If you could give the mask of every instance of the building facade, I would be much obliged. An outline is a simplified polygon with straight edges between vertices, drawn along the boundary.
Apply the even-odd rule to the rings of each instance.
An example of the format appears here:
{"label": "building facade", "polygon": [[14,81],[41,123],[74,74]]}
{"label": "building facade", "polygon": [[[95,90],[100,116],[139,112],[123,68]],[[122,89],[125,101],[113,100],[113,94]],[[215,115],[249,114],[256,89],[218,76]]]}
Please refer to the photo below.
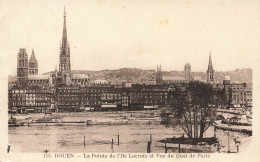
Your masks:
{"label": "building facade", "polygon": [[48,112],[51,105],[51,92],[48,88],[40,87],[28,87],[26,88],[14,87],[8,90],[8,97],[10,102],[8,102],[8,112],[11,113],[37,113]]}
{"label": "building facade", "polygon": [[231,79],[229,75],[227,74],[225,77],[225,79],[223,81],[224,88],[225,104],[229,106],[230,107],[236,108],[245,107],[252,107],[252,85],[247,83],[231,83]]}
{"label": "building facade", "polygon": [[64,112],[75,112],[80,111],[80,106],[82,98],[82,94],[81,90],[79,86],[63,86],[58,88],[57,89],[56,93],[57,97],[58,111]]}

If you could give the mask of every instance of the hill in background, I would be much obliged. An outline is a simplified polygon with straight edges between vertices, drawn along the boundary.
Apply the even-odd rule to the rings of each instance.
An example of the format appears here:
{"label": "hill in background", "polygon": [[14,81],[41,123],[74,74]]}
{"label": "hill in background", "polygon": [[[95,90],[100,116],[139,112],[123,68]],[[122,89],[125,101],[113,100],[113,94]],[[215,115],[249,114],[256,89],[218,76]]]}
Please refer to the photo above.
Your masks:
{"label": "hill in background", "polygon": [[[155,80],[156,76],[156,71],[154,70],[144,70],[136,68],[119,68],[121,69],[113,70],[107,70],[109,69],[97,71],[79,70],[72,70],[72,73],[85,74],[89,76],[91,80],[93,80],[104,79],[109,81],[112,83],[122,82],[139,83],[145,83],[150,82]],[[252,69],[235,69],[237,70],[227,71],[216,71],[215,76],[217,82],[221,83],[223,80],[225,75],[228,74],[231,78],[231,82],[244,83],[242,82],[252,83]],[[163,78],[164,77],[169,77],[173,78],[184,79],[184,71],[162,71]],[[206,72],[192,72],[192,74],[196,80],[206,81],[207,77]],[[9,82],[15,81],[16,80],[16,76],[9,76]],[[52,72],[47,72],[49,73],[43,73],[45,74],[49,74]]]}

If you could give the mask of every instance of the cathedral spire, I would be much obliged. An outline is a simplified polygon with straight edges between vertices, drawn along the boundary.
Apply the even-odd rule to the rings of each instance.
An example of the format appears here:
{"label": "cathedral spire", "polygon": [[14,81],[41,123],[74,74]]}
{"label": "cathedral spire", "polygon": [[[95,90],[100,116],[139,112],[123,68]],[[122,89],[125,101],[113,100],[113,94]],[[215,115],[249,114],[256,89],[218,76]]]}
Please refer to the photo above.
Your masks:
{"label": "cathedral spire", "polygon": [[66,14],[65,5],[64,8],[64,19],[63,28],[62,43],[62,48],[65,49],[67,45],[67,37],[66,22]]}
{"label": "cathedral spire", "polygon": [[64,17],[66,17],[66,13],[65,6],[64,7]]}
{"label": "cathedral spire", "polygon": [[207,82],[210,83],[214,83],[215,81],[215,72],[213,68],[211,55],[211,51],[210,50],[209,61],[207,73]]}
{"label": "cathedral spire", "polygon": [[32,52],[31,57],[29,63],[29,70],[28,68],[29,72],[29,75],[38,75],[38,63],[35,56],[34,51],[34,49],[32,49]]}
{"label": "cathedral spire", "polygon": [[62,76],[63,82],[67,84],[71,83],[70,82],[71,71],[70,56],[70,50],[67,38],[66,18],[66,11],[64,6],[64,16],[63,14],[64,19],[63,26],[63,30],[61,44],[60,50],[59,67],[59,71]]}
{"label": "cathedral spire", "polygon": [[30,61],[37,61],[34,53],[34,49],[32,49],[32,53],[31,56]]}
{"label": "cathedral spire", "polygon": [[208,70],[213,70],[213,68],[211,56],[211,50],[210,52],[209,59]]}

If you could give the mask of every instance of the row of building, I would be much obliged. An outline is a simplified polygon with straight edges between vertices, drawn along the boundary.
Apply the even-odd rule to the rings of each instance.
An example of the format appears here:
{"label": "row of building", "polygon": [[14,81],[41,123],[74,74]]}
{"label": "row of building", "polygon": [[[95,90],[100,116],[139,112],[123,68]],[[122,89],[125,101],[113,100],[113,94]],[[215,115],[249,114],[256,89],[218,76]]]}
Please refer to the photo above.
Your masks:
{"label": "row of building", "polygon": [[[110,85],[106,84],[94,85],[89,85],[84,87],[77,85],[63,85],[54,88],[46,87],[36,87],[36,86],[24,88],[16,87],[9,88],[8,95],[8,111],[11,113],[43,112],[53,111],[66,112],[75,112],[89,110],[99,111],[114,110],[118,111],[123,110],[135,110],[156,109],[168,106],[172,99],[173,99],[170,93],[173,87],[177,84],[184,87],[186,83],[174,83],[176,84],[148,85],[142,84],[122,85]],[[210,84],[216,92],[220,92],[216,96],[217,99],[211,104],[221,107],[231,107],[235,108],[248,107],[252,107],[252,86],[245,83],[239,84],[230,84],[230,76],[226,76],[222,84]]]}
{"label": "row of building", "polygon": [[95,85],[83,87],[75,85],[65,86],[61,86],[55,89],[39,87],[33,87],[25,89],[18,88],[14,87],[8,91],[8,97],[9,102],[8,104],[10,113],[18,113],[39,112],[58,111],[65,112],[63,111],[75,112],[87,110],[103,111],[104,110],[131,110],[152,109],[156,109],[160,106],[167,106],[168,93],[168,89],[166,86],[158,85],[143,85],[135,84],[130,86],[102,85]]}

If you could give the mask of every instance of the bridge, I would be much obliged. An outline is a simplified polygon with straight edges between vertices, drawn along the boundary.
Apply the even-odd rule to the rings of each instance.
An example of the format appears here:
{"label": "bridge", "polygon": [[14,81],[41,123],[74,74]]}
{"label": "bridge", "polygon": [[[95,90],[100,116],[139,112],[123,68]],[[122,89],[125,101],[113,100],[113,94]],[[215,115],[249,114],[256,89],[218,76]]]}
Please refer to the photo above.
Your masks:
{"label": "bridge", "polygon": [[237,110],[233,110],[221,109],[217,109],[216,112],[216,120],[230,120],[228,121],[233,122],[241,120],[241,118],[244,113],[241,112],[243,111]]}
{"label": "bridge", "polygon": [[[221,109],[217,109],[216,112],[216,120],[226,121],[223,123],[222,121],[220,125],[217,122],[214,126],[218,129],[233,131],[246,133],[250,135],[251,137],[252,133],[252,117],[251,115],[239,110],[233,110]],[[232,123],[231,124],[231,125],[228,124]]]}

